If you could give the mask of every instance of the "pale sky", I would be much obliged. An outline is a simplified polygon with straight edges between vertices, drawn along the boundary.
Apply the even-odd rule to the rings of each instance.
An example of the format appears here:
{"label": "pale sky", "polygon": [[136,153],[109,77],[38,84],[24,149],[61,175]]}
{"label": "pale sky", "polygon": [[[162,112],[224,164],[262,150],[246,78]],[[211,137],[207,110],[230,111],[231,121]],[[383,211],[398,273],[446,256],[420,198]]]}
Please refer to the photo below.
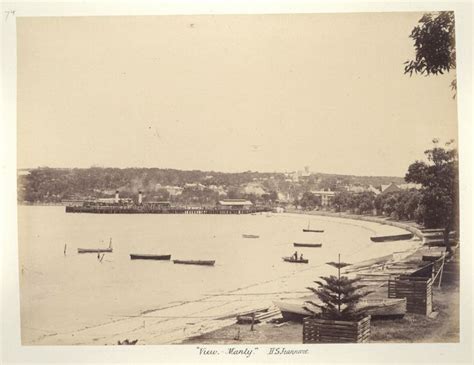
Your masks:
{"label": "pale sky", "polygon": [[148,167],[226,171],[290,171],[309,166],[311,171],[361,175],[404,175],[410,162],[421,158],[435,136],[442,140],[457,139],[456,101],[450,88],[454,73],[441,76],[409,76],[403,74],[403,62],[413,56],[413,42],[408,36],[422,13],[374,13],[370,14],[347,14],[102,17],[18,18],[18,167]]}

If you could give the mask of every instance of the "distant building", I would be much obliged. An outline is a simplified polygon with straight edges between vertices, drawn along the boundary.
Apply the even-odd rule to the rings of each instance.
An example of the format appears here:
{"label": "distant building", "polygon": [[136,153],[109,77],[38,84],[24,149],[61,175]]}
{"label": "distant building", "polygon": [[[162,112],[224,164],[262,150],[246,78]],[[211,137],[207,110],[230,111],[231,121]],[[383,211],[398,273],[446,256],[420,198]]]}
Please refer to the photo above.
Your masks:
{"label": "distant building", "polygon": [[183,188],[176,186],[164,186],[166,187],[162,187],[171,195],[169,196],[176,196],[181,194],[183,190]]}
{"label": "distant building", "polygon": [[368,187],[368,191],[374,193],[375,195],[379,195],[381,192],[380,190],[371,185]]}
{"label": "distant building", "polygon": [[243,189],[246,194],[254,194],[258,196],[265,194],[265,191],[260,183],[252,182],[250,183],[248,183]]}
{"label": "distant building", "polygon": [[185,187],[190,188],[196,188],[200,190],[202,190],[206,187],[202,184],[198,183],[187,183],[186,182]]}
{"label": "distant building", "polygon": [[346,190],[349,192],[357,193],[361,193],[368,190],[366,188],[360,185],[348,185],[347,187],[346,185]]}
{"label": "distant building", "polygon": [[407,184],[401,184],[397,186],[402,190],[421,189],[422,185],[421,184],[409,183],[405,183]]}
{"label": "distant building", "polygon": [[335,192],[330,190],[321,190],[317,191],[311,191],[312,194],[321,198],[321,205],[324,206],[331,206],[332,204],[333,199],[335,195]]}
{"label": "distant building", "polygon": [[243,199],[224,199],[218,202],[218,207],[225,208],[236,209],[240,209],[245,210],[250,209],[253,205],[253,203],[247,200]]}
{"label": "distant building", "polygon": [[209,189],[213,191],[219,193],[217,194],[222,195],[226,194],[226,191],[224,187],[223,186],[209,185],[208,188]]}
{"label": "distant building", "polygon": [[148,208],[169,208],[171,205],[172,204],[168,201],[148,201],[142,204]]}
{"label": "distant building", "polygon": [[387,193],[398,192],[402,190],[396,184],[392,182],[393,183],[391,183],[387,185],[381,185],[381,193],[385,194]]}
{"label": "distant building", "polygon": [[286,181],[290,182],[298,182],[299,180],[300,175],[301,177],[301,172],[295,171],[291,172],[285,172],[284,174],[286,178]]}
{"label": "distant building", "polygon": [[288,193],[285,194],[281,192],[276,193],[278,194],[278,198],[279,202],[285,203],[290,201],[290,194]]}
{"label": "distant building", "polygon": [[303,172],[299,172],[300,176],[301,177],[306,178],[310,176],[311,174],[309,170],[309,166],[305,166]]}

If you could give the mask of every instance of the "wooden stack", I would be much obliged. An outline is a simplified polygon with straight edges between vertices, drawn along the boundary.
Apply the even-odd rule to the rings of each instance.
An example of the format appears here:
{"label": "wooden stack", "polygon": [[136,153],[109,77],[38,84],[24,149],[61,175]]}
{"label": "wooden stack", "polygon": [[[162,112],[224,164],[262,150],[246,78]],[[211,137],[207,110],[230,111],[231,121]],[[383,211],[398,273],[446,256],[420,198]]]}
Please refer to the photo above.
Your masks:
{"label": "wooden stack", "polygon": [[303,322],[303,343],[358,343],[367,342],[370,336],[370,315],[358,321],[345,321],[329,320],[310,317],[305,318]]}
{"label": "wooden stack", "polygon": [[389,279],[388,292],[388,298],[407,298],[407,312],[428,315],[432,312],[432,295],[433,297],[432,289],[433,279],[430,277],[401,276],[394,279]]}
{"label": "wooden stack", "polygon": [[[428,229],[423,231],[423,240],[425,245],[439,247],[445,246],[444,239],[444,229]],[[458,243],[457,234],[454,230],[449,233],[449,239],[451,246],[455,246]]]}

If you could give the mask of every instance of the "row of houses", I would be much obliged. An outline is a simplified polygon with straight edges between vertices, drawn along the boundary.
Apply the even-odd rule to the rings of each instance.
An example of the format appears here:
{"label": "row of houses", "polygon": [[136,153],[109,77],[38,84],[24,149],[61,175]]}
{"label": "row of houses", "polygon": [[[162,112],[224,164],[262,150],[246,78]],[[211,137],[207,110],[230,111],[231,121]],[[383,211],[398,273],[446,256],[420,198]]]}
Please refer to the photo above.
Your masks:
{"label": "row of houses", "polygon": [[384,193],[397,192],[405,190],[416,189],[420,189],[422,185],[413,183],[399,184],[395,184],[393,181],[392,183],[375,187],[372,185],[367,186],[357,185],[346,186],[345,189],[350,192],[357,193],[368,192],[372,192],[377,195]]}
{"label": "row of houses", "polygon": [[[422,185],[416,184],[400,184],[398,185],[392,182],[392,183],[379,186],[381,187],[376,188],[371,185],[367,187],[357,186],[349,187],[348,186],[346,190],[353,193],[371,192],[375,194],[375,195],[392,193],[395,192],[399,192],[405,190],[416,189],[420,189]],[[317,191],[311,191],[311,193],[321,199],[321,205],[324,207],[331,206],[336,192],[329,190],[319,190]]]}

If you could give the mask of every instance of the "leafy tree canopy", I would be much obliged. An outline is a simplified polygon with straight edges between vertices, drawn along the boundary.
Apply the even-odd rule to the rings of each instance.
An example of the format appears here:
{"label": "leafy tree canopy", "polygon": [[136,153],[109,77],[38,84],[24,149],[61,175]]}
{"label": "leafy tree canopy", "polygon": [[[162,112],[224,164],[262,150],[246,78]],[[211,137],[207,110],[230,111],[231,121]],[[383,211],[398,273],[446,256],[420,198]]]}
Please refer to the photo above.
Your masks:
{"label": "leafy tree canopy", "polygon": [[406,181],[422,184],[421,197],[420,203],[423,207],[423,215],[424,225],[428,228],[444,228],[445,232],[444,237],[447,248],[450,251],[449,242],[449,234],[450,230],[456,229],[458,222],[458,188],[459,184],[458,171],[458,158],[457,149],[452,147],[453,141],[446,143],[444,147],[440,147],[437,139],[434,139],[434,148],[424,151],[428,161],[417,161],[411,164],[405,177]]}
{"label": "leafy tree canopy", "polygon": [[413,40],[416,53],[414,60],[406,61],[405,72],[411,75],[413,72],[428,75],[432,74],[436,75],[448,72],[456,67],[455,32],[455,25],[454,12],[444,11],[435,16],[430,13],[424,14],[419,21],[419,25],[415,26],[410,35]]}

